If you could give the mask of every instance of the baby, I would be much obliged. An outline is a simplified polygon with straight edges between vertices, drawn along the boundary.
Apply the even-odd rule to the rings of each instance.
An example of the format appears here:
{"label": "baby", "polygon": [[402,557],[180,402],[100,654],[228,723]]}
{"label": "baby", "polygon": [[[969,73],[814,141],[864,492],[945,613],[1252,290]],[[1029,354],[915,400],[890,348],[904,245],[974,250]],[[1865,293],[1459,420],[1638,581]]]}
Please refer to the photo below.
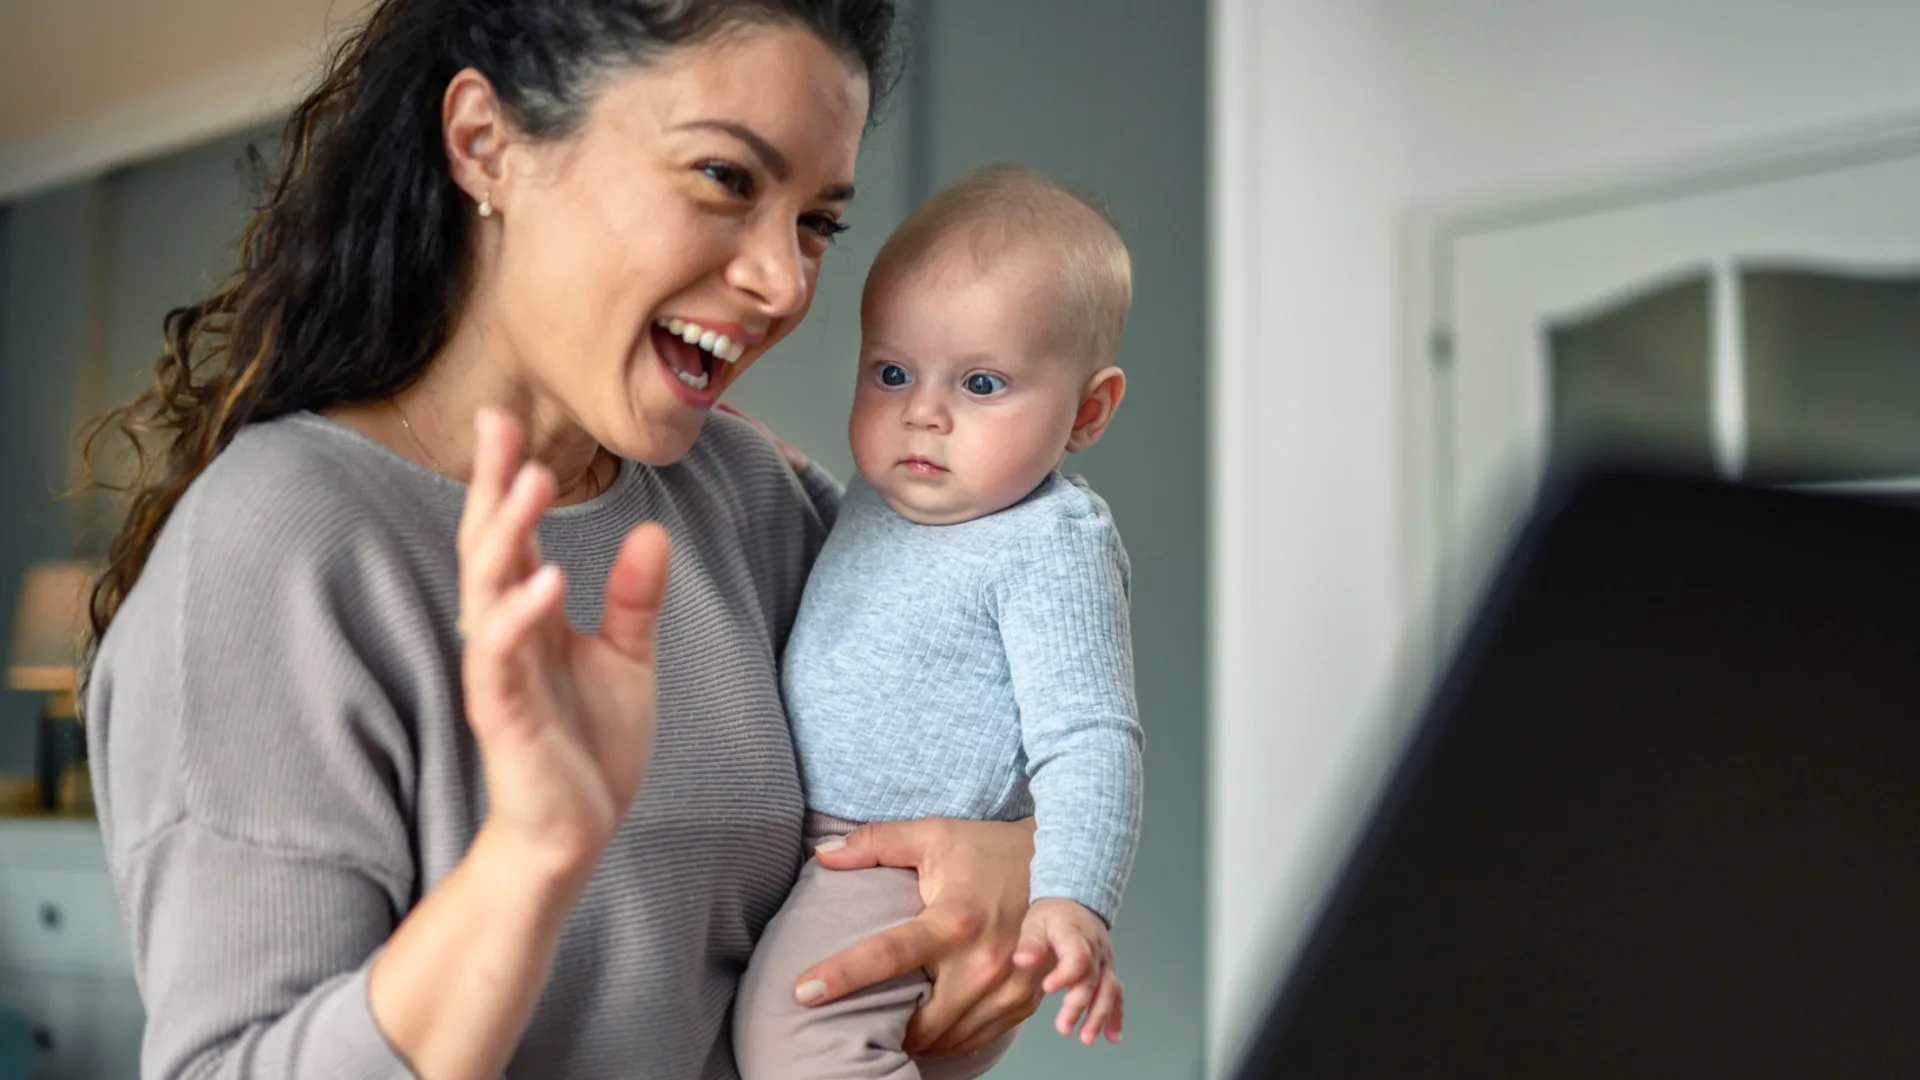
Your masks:
{"label": "baby", "polygon": [[[1131,258],[1110,220],[1076,195],[1025,168],[998,166],[976,171],[920,206],[884,244],[864,289],[860,364],[849,430],[857,472],[810,578],[781,670],[808,805],[807,842],[818,847],[866,822],[937,817],[1037,822],[1029,909],[1016,963],[1061,962],[1048,990],[1077,968],[1055,1027],[1090,1044],[1103,1032],[1117,1042],[1121,1003],[1108,932],[1134,858],[1140,817],[1142,733],[1136,715],[1128,611],[1129,564],[1106,504],[1083,483],[1058,472],[1065,455],[1094,445],[1122,402],[1126,378],[1114,364],[1131,300]],[[920,911],[916,874],[897,869],[834,872],[809,859],[785,905],[767,928],[738,991],[734,1032],[738,1063],[746,1080],[918,1079],[922,1067],[901,1050],[906,1026],[930,986],[923,974],[821,1007],[796,1001],[795,982],[813,964]],[[1012,1034],[968,1058],[926,1064],[927,1077],[979,1077],[1006,1053]]]}

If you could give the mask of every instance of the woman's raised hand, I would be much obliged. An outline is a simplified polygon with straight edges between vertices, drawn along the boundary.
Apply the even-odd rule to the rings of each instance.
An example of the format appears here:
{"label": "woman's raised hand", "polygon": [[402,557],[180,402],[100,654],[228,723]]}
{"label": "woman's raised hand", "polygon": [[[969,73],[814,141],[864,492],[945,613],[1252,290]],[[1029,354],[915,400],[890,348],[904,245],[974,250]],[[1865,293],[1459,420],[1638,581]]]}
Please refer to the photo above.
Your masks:
{"label": "woman's raised hand", "polygon": [[543,465],[524,461],[520,426],[502,411],[486,409],[476,417],[474,465],[458,533],[460,619],[466,639],[463,678],[467,717],[481,750],[487,792],[489,832],[523,844],[531,865],[578,876],[590,873],[637,792],[652,751],[656,723],[656,629],[668,578],[669,545],[658,524],[642,524],[627,537],[607,580],[600,633],[590,637],[573,629],[564,613],[565,582],[558,568],[543,564],[534,528],[556,494],[555,479]]}

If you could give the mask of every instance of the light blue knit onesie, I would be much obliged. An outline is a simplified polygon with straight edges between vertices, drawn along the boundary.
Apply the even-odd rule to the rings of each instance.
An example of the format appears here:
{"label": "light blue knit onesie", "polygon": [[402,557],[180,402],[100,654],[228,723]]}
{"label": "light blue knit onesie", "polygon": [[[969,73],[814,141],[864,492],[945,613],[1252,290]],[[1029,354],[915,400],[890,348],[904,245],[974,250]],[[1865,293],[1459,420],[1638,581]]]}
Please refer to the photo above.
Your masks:
{"label": "light blue knit onesie", "polygon": [[810,810],[860,822],[941,817],[995,820],[1037,819],[1031,896],[1071,898],[1112,921],[1135,854],[1142,802],[1142,738],[1134,692],[1128,609],[1129,563],[1107,506],[1084,482],[1055,472],[1019,504],[961,524],[930,526],[909,522],[856,477],[810,577],[782,665],[782,685]]}

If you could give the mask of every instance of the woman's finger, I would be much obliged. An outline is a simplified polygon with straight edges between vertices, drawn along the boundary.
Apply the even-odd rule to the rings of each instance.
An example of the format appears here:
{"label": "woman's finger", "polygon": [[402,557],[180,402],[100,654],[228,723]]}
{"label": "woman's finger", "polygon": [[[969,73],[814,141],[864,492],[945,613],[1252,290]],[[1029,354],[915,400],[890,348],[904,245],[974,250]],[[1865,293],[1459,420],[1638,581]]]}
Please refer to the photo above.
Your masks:
{"label": "woman's finger", "polygon": [[910,821],[887,821],[862,825],[832,846],[816,849],[816,857],[822,865],[835,870],[855,870],[883,866],[917,870],[934,850],[947,841],[940,831],[944,823],[936,818]]}
{"label": "woman's finger", "polygon": [[796,982],[795,999],[802,1005],[820,1005],[923,968],[940,954],[942,940],[951,934],[942,934],[938,928],[942,917],[930,907],[914,919],[862,940],[802,974]]}
{"label": "woman's finger", "polygon": [[[1012,942],[996,947],[982,941],[977,929],[979,917],[945,901],[930,905],[924,912],[941,916],[935,938],[946,960],[929,966],[933,979],[932,992],[910,1018],[903,1044],[911,1054],[954,1042],[953,1028],[966,1016],[982,1007],[996,1008],[995,999],[1024,999],[1029,988],[1036,990],[1041,976],[1053,960],[1049,954],[1037,969],[1021,969],[1012,964]],[[964,953],[954,953],[954,946],[970,942],[981,946]]]}
{"label": "woman's finger", "polygon": [[630,532],[609,575],[605,595],[600,635],[623,654],[641,663],[652,663],[654,659],[654,633],[667,588],[669,565],[669,543],[665,530],[657,524],[647,523]]}
{"label": "woman's finger", "polygon": [[517,422],[497,409],[486,407],[476,411],[473,424],[474,445],[471,472],[459,527],[459,537],[463,551],[471,546],[491,522],[496,509],[505,496],[507,487],[520,464],[520,435]]}
{"label": "woman's finger", "polygon": [[[457,534],[457,547],[460,563],[457,627],[464,636],[475,625],[506,583],[483,587],[477,583],[473,565],[478,551],[495,526],[498,513],[507,500],[509,489],[521,466],[522,439],[518,423],[505,411],[485,406],[475,412],[473,419],[473,451],[468,485]],[[524,566],[514,579],[530,574],[537,566],[537,560]]]}
{"label": "woman's finger", "polygon": [[1045,999],[1036,980],[1011,982],[977,1002],[944,1034],[921,1053],[929,1058],[959,1057],[982,1050],[1038,1012]]}
{"label": "woman's finger", "polygon": [[[467,687],[467,700],[510,702],[525,694],[526,665],[516,662],[518,655],[540,623],[559,608],[564,592],[564,576],[557,566],[548,565],[505,592],[471,631],[463,671]],[[496,714],[469,712],[482,722]],[[476,730],[477,737],[490,733]]]}
{"label": "woman's finger", "polygon": [[957,972],[936,973],[931,993],[910,1018],[902,1045],[911,1053],[925,1053],[954,1042],[958,1036],[956,1029],[963,1019],[986,1003],[995,986],[993,979],[978,977],[969,978]]}
{"label": "woman's finger", "polygon": [[1114,970],[1110,966],[1104,972],[1092,1006],[1081,1030],[1081,1041],[1090,1047],[1103,1032],[1110,1043],[1119,1043],[1123,1016],[1123,990]]}
{"label": "woman's finger", "polygon": [[461,587],[461,618],[466,621],[469,636],[498,597],[532,573],[538,567],[539,551],[533,530],[554,496],[555,486],[551,473],[539,464],[530,462],[522,466],[516,479],[484,531],[477,535],[464,560]]}

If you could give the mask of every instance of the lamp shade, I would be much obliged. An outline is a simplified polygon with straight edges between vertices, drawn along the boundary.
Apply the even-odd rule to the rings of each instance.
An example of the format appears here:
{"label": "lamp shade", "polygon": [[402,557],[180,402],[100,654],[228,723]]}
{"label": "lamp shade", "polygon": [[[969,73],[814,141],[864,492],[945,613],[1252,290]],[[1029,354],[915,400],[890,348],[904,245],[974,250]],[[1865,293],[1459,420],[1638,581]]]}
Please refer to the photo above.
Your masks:
{"label": "lamp shade", "polygon": [[17,691],[71,692],[75,690],[88,609],[91,581],[100,568],[89,562],[72,561],[42,563],[31,566],[23,579],[8,656],[7,685]]}

